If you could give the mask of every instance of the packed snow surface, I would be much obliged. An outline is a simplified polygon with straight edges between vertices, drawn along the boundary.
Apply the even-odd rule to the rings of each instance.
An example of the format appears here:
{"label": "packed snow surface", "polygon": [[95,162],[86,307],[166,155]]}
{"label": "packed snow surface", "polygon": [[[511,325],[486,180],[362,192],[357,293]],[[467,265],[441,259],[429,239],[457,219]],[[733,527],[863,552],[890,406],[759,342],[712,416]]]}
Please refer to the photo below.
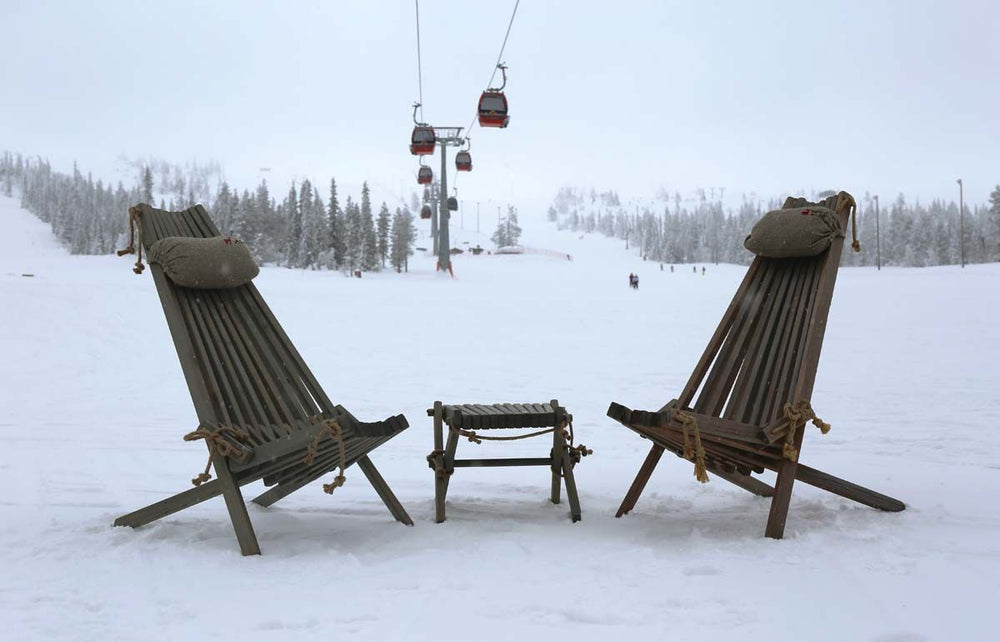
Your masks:
{"label": "packed snow surface", "polygon": [[[689,462],[665,456],[633,513],[620,520],[613,516],[649,445],[604,415],[610,401],[653,410],[678,394],[745,270],[736,266],[658,268],[612,240],[557,232],[547,224],[524,219],[524,245],[555,252],[456,257],[454,280],[434,273],[433,257],[414,256],[408,276],[385,273],[354,279],[338,273],[265,268],[255,282],[329,395],[364,420],[404,412],[412,427],[373,453],[373,460],[416,522],[411,529],[394,522],[359,470],[349,468],[347,485],[328,497],[315,482],[268,509],[249,506],[263,556],[241,558],[221,497],[136,530],[111,527],[115,517],[186,489],[206,457],[204,445],[180,440],[197,422],[151,278],[131,273],[132,258],[69,256],[52,237],[47,226],[6,198],[0,199],[0,339],[5,360],[1,381],[0,620],[5,640],[259,639],[460,640],[558,639],[995,640],[995,602],[1000,592],[1000,302],[1000,266],[841,270],[812,404],[834,428],[826,437],[809,428],[802,461],[906,501],[907,511],[888,515],[797,483],[784,541],[762,538],[769,503],[720,480],[697,484]],[[433,477],[425,462],[433,437],[425,411],[434,402],[545,401],[556,397],[574,413],[577,438],[596,452],[576,468],[584,521],[571,524],[567,506],[548,503],[548,469],[460,469],[451,480],[447,523],[433,524]],[[511,444],[459,445],[460,456],[545,456],[550,446],[544,438]],[[456,240],[487,245],[487,236],[454,229]],[[630,270],[642,277],[638,292],[626,287]],[[248,500],[263,486],[244,487]]]}

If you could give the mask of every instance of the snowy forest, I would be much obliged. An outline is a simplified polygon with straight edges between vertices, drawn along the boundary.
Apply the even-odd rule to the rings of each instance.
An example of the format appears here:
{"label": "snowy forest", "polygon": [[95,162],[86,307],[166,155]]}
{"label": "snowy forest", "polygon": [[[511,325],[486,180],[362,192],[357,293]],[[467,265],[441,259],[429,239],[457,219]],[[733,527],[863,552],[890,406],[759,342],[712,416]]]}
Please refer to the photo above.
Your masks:
{"label": "snowy forest", "polygon": [[398,208],[392,213],[384,202],[375,214],[368,187],[365,183],[358,201],[348,195],[341,206],[335,179],[331,179],[325,203],[319,188],[307,180],[292,185],[279,202],[270,192],[268,184],[262,180],[255,190],[238,192],[221,179],[213,194],[209,182],[220,173],[217,166],[192,164],[182,167],[157,161],[136,166],[138,178],[135,185],[107,185],[74,167],[72,176],[55,171],[46,159],[29,159],[6,151],[0,159],[0,191],[9,197],[19,192],[23,207],[51,225],[54,233],[73,254],[108,254],[123,246],[127,208],[140,201],[155,204],[154,194],[160,196],[159,207],[171,210],[182,209],[197,203],[205,203],[223,233],[245,240],[259,262],[297,268],[342,270],[346,272],[375,271],[390,267],[398,272],[406,271],[416,237],[414,217],[408,208]]}
{"label": "snowy forest", "polygon": [[[682,207],[681,194],[660,193],[654,202],[624,204],[617,193],[565,187],[559,190],[548,212],[548,220],[574,232],[597,233],[623,240],[649,260],[667,263],[749,263],[753,256],[743,248],[743,241],[753,225],[765,212],[780,207],[782,201],[776,198],[763,203],[744,198],[738,209],[724,209],[722,201],[700,192],[693,207]],[[882,265],[918,267],[959,263],[961,259],[960,228],[964,225],[966,263],[1000,262],[1000,188],[999,184],[993,191],[988,206],[965,204],[964,222],[960,222],[958,203],[934,200],[928,205],[909,201],[901,193],[892,203],[880,202],[878,228],[879,254],[877,259],[875,201],[869,193],[858,202],[858,235],[861,242],[861,253],[854,253],[846,243],[842,264],[860,266],[875,265],[879,258]],[[826,195],[812,195],[813,201]]]}

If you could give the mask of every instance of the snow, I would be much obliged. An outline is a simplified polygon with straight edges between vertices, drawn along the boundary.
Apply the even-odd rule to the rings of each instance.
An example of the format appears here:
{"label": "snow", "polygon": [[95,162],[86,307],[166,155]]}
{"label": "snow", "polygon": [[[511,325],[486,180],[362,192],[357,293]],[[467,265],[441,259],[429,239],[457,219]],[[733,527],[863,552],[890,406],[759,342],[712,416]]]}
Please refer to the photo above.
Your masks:
{"label": "snow", "polygon": [[[612,399],[636,408],[657,408],[679,392],[743,273],[741,266],[708,266],[707,275],[643,262],[612,239],[571,235],[523,215],[524,244],[553,254],[456,256],[454,280],[434,273],[432,256],[413,257],[410,275],[380,274],[354,279],[335,273],[263,268],[257,285],[331,397],[365,420],[405,412],[412,428],[373,453],[373,460],[417,523],[412,529],[396,524],[356,468],[332,497],[313,483],[269,509],[249,508],[264,555],[241,558],[221,498],[136,530],[110,526],[115,517],[185,489],[204,462],[204,447],[180,440],[196,421],[151,279],[131,273],[131,258],[68,256],[52,238],[47,226],[0,196],[0,349],[8,358],[1,383],[0,617],[7,640],[380,639],[629,639],[992,640],[994,602],[1000,588],[1000,397],[999,266],[841,270],[812,405],[834,428],[827,437],[809,429],[803,462],[904,500],[903,513],[882,513],[797,484],[784,541],[762,538],[769,503],[717,479],[698,485],[690,463],[665,456],[632,514],[618,521],[613,514],[649,445],[604,415]],[[458,470],[451,482],[447,523],[434,525],[432,475],[423,459],[433,446],[426,410],[434,402],[546,401],[556,397],[574,413],[577,438],[596,451],[576,468],[584,521],[572,525],[566,504],[549,504],[547,468]],[[511,445],[460,445],[459,455],[540,456],[549,443],[531,440]],[[453,230],[453,239],[486,245],[487,236]],[[626,287],[630,270],[643,278],[638,293]]]}

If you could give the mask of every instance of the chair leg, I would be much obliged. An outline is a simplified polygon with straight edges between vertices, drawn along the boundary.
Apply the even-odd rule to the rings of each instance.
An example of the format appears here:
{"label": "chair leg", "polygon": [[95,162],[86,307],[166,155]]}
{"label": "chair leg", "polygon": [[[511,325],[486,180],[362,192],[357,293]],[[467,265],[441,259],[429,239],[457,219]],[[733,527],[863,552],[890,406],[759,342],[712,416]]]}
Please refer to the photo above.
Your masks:
{"label": "chair leg", "polygon": [[652,473],[659,461],[664,451],[664,447],[654,444],[651,449],[621,504],[616,514],[618,518],[626,514],[633,509]]}
{"label": "chair leg", "polygon": [[797,480],[860,503],[880,510],[892,512],[902,511],[906,508],[905,504],[899,500],[825,473],[802,464],[798,464],[796,471]]}
{"label": "chair leg", "polygon": [[[783,458],[778,468],[776,481],[765,531],[765,536],[774,539],[781,539],[783,535],[798,465],[796,461]],[[805,429],[804,425],[798,428],[796,434],[793,445],[796,451],[800,453]]]}
{"label": "chair leg", "polygon": [[[444,462],[446,470],[454,472],[454,464],[457,447],[459,441],[459,437],[457,433],[450,432],[446,443],[444,457]],[[446,495],[450,485],[451,474],[445,476],[443,485],[445,495]]]}
{"label": "chair leg", "polygon": [[137,528],[223,494],[218,480],[212,480],[199,486],[192,488],[160,501],[117,518],[113,526],[126,526]]}
{"label": "chair leg", "polygon": [[559,504],[561,497],[562,476],[561,472],[562,468],[562,462],[566,444],[561,430],[557,429],[553,431],[553,444],[551,453],[552,463],[551,467],[552,471],[551,488],[550,501],[554,504]]}
{"label": "chair leg", "polygon": [[217,454],[212,455],[213,467],[220,486],[241,551],[244,556],[260,554],[260,548],[249,517],[246,506],[239,487],[229,469],[225,458]]}
{"label": "chair leg", "polygon": [[378,494],[396,520],[401,522],[406,525],[412,526],[413,522],[401,504],[392,492],[388,485],[374,466],[367,455],[358,460],[358,465]]}
{"label": "chair leg", "polygon": [[564,450],[562,460],[562,473],[565,481],[567,497],[569,501],[571,518],[574,523],[581,520],[581,510],[573,469],[573,462],[569,453]]}

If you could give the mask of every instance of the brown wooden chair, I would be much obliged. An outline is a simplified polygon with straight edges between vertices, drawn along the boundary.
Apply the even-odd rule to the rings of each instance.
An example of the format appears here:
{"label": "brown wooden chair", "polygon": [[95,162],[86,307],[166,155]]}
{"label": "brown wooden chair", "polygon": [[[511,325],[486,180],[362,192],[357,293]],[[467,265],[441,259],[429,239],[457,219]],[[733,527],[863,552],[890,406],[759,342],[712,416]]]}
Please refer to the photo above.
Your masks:
{"label": "brown wooden chair", "polygon": [[[402,414],[372,424],[358,421],[340,405],[334,405],[314,377],[253,284],[219,290],[189,289],[174,284],[155,263],[150,268],[200,424],[185,440],[204,439],[208,445],[210,465],[214,466],[216,479],[209,481],[208,468],[193,481],[196,487],[116,519],[115,526],[138,527],[222,494],[243,555],[259,554],[259,546],[239,487],[261,479],[272,488],[252,501],[266,507],[325,474],[340,468],[338,478],[323,488],[329,492],[343,483],[343,469],[356,462],[394,517],[409,526],[413,522],[368,457],[368,453],[409,426]],[[220,237],[219,231],[201,205],[179,212],[162,211],[142,204],[130,209],[130,222],[138,226],[140,258],[134,271],[142,273],[141,252],[162,237]],[[119,254],[134,251],[135,243]]]}
{"label": "brown wooden chair", "polygon": [[[902,511],[906,506],[900,501],[798,463],[806,423],[810,419],[825,432],[830,427],[817,418],[810,405],[818,363],[844,241],[837,237],[829,249],[815,257],[779,259],[756,257],[680,396],[656,412],[635,411],[613,402],[607,414],[654,444],[617,512],[618,518],[632,510],[665,449],[695,462],[698,480],[707,481],[709,472],[758,495],[772,498],[765,535],[774,538],[782,538],[795,479],[883,511]],[[854,206],[853,198],[844,192],[815,205],[803,199],[788,198],[783,208],[823,205],[836,211],[845,230]],[[751,476],[767,469],[778,473],[774,488]]]}

